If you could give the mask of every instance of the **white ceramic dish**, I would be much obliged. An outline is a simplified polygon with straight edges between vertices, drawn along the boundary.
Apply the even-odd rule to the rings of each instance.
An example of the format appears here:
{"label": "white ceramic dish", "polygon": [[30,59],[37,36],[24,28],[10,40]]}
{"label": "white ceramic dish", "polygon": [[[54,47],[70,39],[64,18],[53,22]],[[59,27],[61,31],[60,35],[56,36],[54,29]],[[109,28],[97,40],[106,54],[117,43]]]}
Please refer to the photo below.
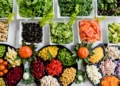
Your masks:
{"label": "white ceramic dish", "polygon": [[[93,9],[90,15],[88,16],[77,16],[77,18],[94,18],[94,12],[95,8],[94,4],[94,0],[93,0],[92,7],[93,5]],[[58,0],[56,0],[57,4],[57,17],[60,18],[71,18],[67,16],[61,16],[60,13],[60,8],[58,2]]]}
{"label": "white ceramic dish", "polygon": [[[114,22],[107,22],[107,37],[108,45],[120,45],[120,44],[115,43],[117,44],[113,43],[110,43],[109,41],[108,34],[109,36],[109,31],[108,24],[112,24]],[[116,22],[116,23],[120,23],[120,22]]]}
{"label": "white ceramic dish", "polygon": [[[20,21],[19,24],[19,28],[20,26],[19,31],[19,43],[21,46],[23,38],[22,37],[22,29],[23,27],[21,23],[23,22],[26,23],[32,23],[30,22],[34,23],[38,23],[38,21]],[[42,38],[42,42],[38,43],[35,43],[35,45],[45,44],[44,43],[44,27],[42,27],[42,31],[43,35]],[[30,45],[29,44],[31,43],[26,42],[26,44]]]}
{"label": "white ceramic dish", "polygon": [[[60,44],[59,45],[68,46],[70,45],[74,45],[74,27],[72,26],[73,39],[73,41],[71,43],[67,44]],[[57,45],[59,44],[54,43],[51,42],[51,36],[50,29],[50,25],[49,27],[49,38],[50,36],[49,41],[50,45]],[[66,22],[54,21],[54,23],[66,23]]]}
{"label": "white ceramic dish", "polygon": [[[10,30],[9,32],[10,27],[10,23],[8,26],[8,31],[7,35],[8,33],[7,41],[5,42],[1,42],[0,40],[0,43],[8,43],[8,42],[10,35],[9,37],[10,33]],[[6,19],[2,20],[0,20],[1,21],[6,21]]]}
{"label": "white ceramic dish", "polygon": [[[99,17],[104,17],[99,15],[98,14],[98,7],[97,0],[95,2],[96,14],[95,12],[96,16],[96,17],[101,18]],[[120,16],[105,16],[105,18],[120,18]]]}
{"label": "white ceramic dish", "polygon": [[[33,18],[27,17],[29,18],[23,17],[22,18],[19,14],[19,8],[17,4],[17,17],[15,18],[20,19],[31,19]],[[53,12],[55,15],[54,8],[54,0],[53,1]],[[34,17],[33,19],[39,19],[43,17],[41,17]]]}
{"label": "white ceramic dish", "polygon": [[[79,33],[79,22],[82,20],[78,20],[77,22],[78,34],[77,32],[78,36],[78,43],[81,43],[81,41]],[[100,24],[100,28],[101,36],[101,40],[99,41],[94,42],[97,43],[95,44],[102,43],[103,42],[102,37],[102,33],[101,26],[101,22]],[[94,20],[92,19],[85,19],[88,20]]]}

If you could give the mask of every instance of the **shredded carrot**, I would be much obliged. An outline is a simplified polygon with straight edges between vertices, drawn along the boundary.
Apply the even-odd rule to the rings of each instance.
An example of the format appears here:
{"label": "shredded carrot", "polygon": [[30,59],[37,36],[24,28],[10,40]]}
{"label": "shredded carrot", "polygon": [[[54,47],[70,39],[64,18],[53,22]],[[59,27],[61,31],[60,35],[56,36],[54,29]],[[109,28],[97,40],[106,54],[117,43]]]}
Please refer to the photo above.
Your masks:
{"label": "shredded carrot", "polygon": [[120,86],[120,79],[116,78],[118,77],[112,76],[107,76],[106,78],[105,76],[101,83],[101,86]]}

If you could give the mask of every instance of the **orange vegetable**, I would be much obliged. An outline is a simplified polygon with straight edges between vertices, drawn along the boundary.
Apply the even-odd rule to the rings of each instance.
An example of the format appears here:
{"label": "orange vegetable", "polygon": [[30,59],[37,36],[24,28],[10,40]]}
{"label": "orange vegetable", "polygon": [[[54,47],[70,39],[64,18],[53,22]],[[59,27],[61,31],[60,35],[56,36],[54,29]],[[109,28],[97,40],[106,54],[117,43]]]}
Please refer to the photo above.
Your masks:
{"label": "orange vegetable", "polygon": [[22,47],[21,47],[19,51],[19,56],[20,54],[21,58],[25,58],[24,59],[28,58],[32,55],[32,51],[30,47],[28,46],[24,46]]}
{"label": "orange vegetable", "polygon": [[2,64],[4,60],[2,59],[0,59],[0,64]]}
{"label": "orange vegetable", "polygon": [[7,63],[9,62],[5,61],[4,60],[3,65],[7,66],[9,64]]}
{"label": "orange vegetable", "polygon": [[0,76],[3,76],[5,74],[2,72],[0,72]]}
{"label": "orange vegetable", "polygon": [[77,54],[79,58],[83,59],[87,58],[87,57],[89,54],[89,52],[87,48],[85,47],[80,47],[77,52]]}
{"label": "orange vegetable", "polygon": [[99,20],[81,20],[79,23],[79,33],[81,41],[92,42],[99,41],[101,38],[100,25],[98,21]]}
{"label": "orange vegetable", "polygon": [[3,73],[5,74],[9,71],[6,69],[2,71],[4,72]]}
{"label": "orange vegetable", "polygon": [[0,64],[0,69],[2,72],[5,68],[6,67],[2,64]]}
{"label": "orange vegetable", "polygon": [[101,83],[101,86],[119,86],[120,82],[120,81],[117,77],[113,76],[108,76],[104,77],[104,78]]}

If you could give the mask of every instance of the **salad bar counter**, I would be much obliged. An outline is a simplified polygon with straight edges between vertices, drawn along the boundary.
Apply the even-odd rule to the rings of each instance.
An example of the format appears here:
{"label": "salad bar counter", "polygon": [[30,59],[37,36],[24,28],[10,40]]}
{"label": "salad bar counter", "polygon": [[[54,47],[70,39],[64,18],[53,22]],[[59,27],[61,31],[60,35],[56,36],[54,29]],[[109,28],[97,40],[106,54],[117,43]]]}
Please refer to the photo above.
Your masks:
{"label": "salad bar counter", "polygon": [[0,86],[120,86],[120,19],[119,21],[120,15],[120,0],[0,0]]}

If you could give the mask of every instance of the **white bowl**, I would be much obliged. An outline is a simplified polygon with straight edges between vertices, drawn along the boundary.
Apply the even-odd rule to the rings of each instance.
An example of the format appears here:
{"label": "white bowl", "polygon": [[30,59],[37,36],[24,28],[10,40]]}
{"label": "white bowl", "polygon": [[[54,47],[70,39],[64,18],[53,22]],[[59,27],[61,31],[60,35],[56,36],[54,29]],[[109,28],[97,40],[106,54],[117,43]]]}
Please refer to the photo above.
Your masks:
{"label": "white bowl", "polygon": [[[23,27],[21,23],[24,22],[25,23],[29,23],[33,22],[34,23],[38,23],[38,21],[20,21],[19,26],[20,27],[19,30],[19,43],[21,46],[23,38],[22,37],[22,29]],[[42,31],[43,35],[42,38],[42,42],[38,43],[35,43],[35,45],[45,44],[44,43],[44,27],[42,27]],[[26,44],[30,45],[29,44],[31,43],[26,42]]]}
{"label": "white bowl", "polygon": [[[72,27],[73,39],[73,41],[71,43],[67,44],[58,44],[61,45],[65,46],[74,45],[74,29],[72,25]],[[59,45],[56,43],[51,42],[51,36],[50,29],[50,25],[49,27],[49,39],[50,45]],[[67,23],[67,22],[55,21],[53,22],[56,23]]]}
{"label": "white bowl", "polygon": [[[108,40],[107,41],[108,45],[120,45],[120,44],[114,43],[110,43],[109,41],[108,34],[109,36],[109,31],[108,24],[112,24],[114,22],[107,22],[107,38]],[[120,22],[115,21],[116,23],[120,23]]]}
{"label": "white bowl", "polygon": [[[17,17],[15,18],[20,19],[31,19],[33,18],[29,17],[28,18],[26,17],[21,17],[19,14],[19,8],[17,4]],[[34,17],[33,19],[40,19],[43,17]],[[54,10],[54,0],[53,1],[53,13],[55,13]]]}
{"label": "white bowl", "polygon": [[[96,12],[96,17],[98,17],[99,18],[104,16],[105,15],[101,16],[103,15],[98,15],[98,7],[97,0],[96,0],[95,4]],[[105,16],[105,18],[120,18],[120,16]]]}
{"label": "white bowl", "polygon": [[[78,43],[81,43],[82,42],[80,38],[79,31],[79,22],[82,20],[78,20],[77,22],[78,34]],[[102,33],[101,26],[101,22],[100,25],[101,38],[99,41],[94,42],[94,44],[98,44],[103,42],[102,37]],[[95,20],[93,19],[84,19],[87,20]]]}
{"label": "white bowl", "polygon": [[[93,9],[90,15],[88,16],[77,16],[77,18],[94,18],[94,8],[95,8],[94,4],[94,0],[93,0],[92,7],[93,5]],[[68,16],[61,16],[60,12],[60,8],[59,5],[58,0],[56,0],[57,4],[57,17],[60,18],[71,18]]]}
{"label": "white bowl", "polygon": [[[8,42],[10,35],[9,37],[10,33],[10,30],[9,32],[10,27],[10,23],[8,26],[8,34],[7,41],[5,42],[1,42],[0,40],[0,43],[8,43]],[[5,18],[4,20],[0,20],[1,21],[6,21]]]}
{"label": "white bowl", "polygon": [[[14,0],[13,0],[13,4],[12,13],[15,13],[14,8],[15,7],[14,4]],[[0,18],[0,19],[5,20],[7,20],[9,18],[7,17],[3,18]],[[11,20],[14,20],[14,16],[13,19]],[[8,16],[9,16],[9,15],[8,14]]]}

